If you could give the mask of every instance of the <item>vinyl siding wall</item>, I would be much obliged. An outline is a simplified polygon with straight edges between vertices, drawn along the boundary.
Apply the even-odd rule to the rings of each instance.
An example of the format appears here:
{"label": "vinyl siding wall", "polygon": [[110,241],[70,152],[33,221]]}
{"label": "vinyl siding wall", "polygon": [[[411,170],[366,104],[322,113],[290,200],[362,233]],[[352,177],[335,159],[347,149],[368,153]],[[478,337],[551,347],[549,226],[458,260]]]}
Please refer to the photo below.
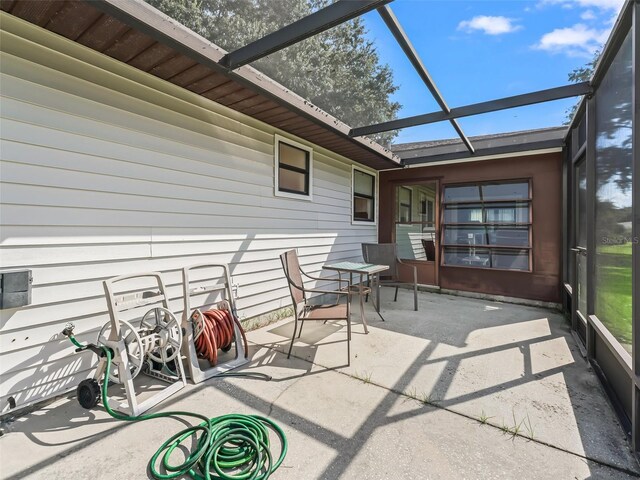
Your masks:
{"label": "vinyl siding wall", "polygon": [[80,340],[95,341],[99,328],[108,321],[102,281],[113,276],[146,271],[163,271],[175,313],[181,312],[181,267],[204,262],[228,263],[239,290],[239,315],[247,319],[291,304],[278,256],[283,250],[298,247],[302,265],[310,272],[320,273],[324,262],[360,258],[360,243],[377,241],[376,226],[351,225],[351,161],[297,138],[289,137],[314,148],[313,202],[274,197],[274,135],[283,132],[8,15],[2,14],[0,86],[1,102],[0,266],[5,270],[28,268],[33,270],[32,306],[0,311],[0,412],[7,413],[9,395],[15,398],[19,407],[68,391],[92,373],[93,355],[75,353],[60,333],[65,322],[74,321]]}

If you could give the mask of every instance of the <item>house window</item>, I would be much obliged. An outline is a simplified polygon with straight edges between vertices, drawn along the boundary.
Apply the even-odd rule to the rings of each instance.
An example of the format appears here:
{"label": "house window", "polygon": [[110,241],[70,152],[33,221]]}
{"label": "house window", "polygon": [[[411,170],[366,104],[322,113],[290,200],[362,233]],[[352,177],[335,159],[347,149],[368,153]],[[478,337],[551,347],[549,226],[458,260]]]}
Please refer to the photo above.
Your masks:
{"label": "house window", "polygon": [[294,198],[298,198],[311,199],[312,171],[312,150],[305,146],[296,142],[276,136],[275,147],[276,171],[276,183],[275,194],[279,196],[284,196]]}
{"label": "house window", "polygon": [[434,222],[434,201],[427,199],[424,193],[421,197],[420,206],[421,222]]}
{"label": "house window", "polygon": [[399,222],[412,222],[412,190],[407,187],[398,187],[398,215],[397,217]]}
{"label": "house window", "polygon": [[491,183],[457,186],[446,186],[444,190],[443,207],[442,252],[443,265],[526,271],[531,271],[531,192],[529,180],[520,182]]}
{"label": "house window", "polygon": [[367,222],[371,223],[375,222],[375,210],[376,180],[375,175],[370,174],[359,169],[353,168],[353,180],[352,184],[353,192],[353,222]]}

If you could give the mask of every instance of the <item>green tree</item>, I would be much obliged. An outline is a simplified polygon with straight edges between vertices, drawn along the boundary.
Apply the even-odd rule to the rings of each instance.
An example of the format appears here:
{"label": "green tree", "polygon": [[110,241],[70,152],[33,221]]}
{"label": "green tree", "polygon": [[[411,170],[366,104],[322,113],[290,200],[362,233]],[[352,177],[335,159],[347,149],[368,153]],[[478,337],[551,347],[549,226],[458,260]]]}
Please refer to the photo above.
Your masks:
{"label": "green tree", "polygon": [[[367,125],[394,119],[401,105],[389,98],[397,90],[390,67],[382,62],[373,43],[366,36],[367,31],[362,18],[357,18],[291,46],[253,63],[254,67],[304,98],[351,126]],[[329,4],[329,0],[146,0],[152,5],[204,37],[228,51],[236,49],[301,18]],[[378,142],[389,145],[398,132],[387,132],[374,137]]]}
{"label": "green tree", "polygon": [[[601,51],[596,50],[591,60],[584,65],[573,69],[568,75],[568,79],[570,82],[577,83],[589,81],[593,74],[596,65],[599,59]],[[579,101],[566,111],[566,115],[565,124],[569,124],[576,112],[579,104]]]}
{"label": "green tree", "polygon": [[572,70],[568,75],[569,81],[575,83],[589,81],[593,74],[596,65],[599,59],[600,55],[600,51],[598,49],[594,54],[591,60],[582,67],[578,67]]}

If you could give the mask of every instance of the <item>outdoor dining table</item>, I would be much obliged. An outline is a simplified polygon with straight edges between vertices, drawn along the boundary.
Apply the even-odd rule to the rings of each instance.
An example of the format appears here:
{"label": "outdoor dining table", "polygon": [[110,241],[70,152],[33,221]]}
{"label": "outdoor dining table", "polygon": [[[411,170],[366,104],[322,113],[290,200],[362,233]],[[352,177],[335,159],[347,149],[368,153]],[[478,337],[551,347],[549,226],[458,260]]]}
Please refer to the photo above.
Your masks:
{"label": "outdoor dining table", "polygon": [[[377,313],[384,322],[384,319],[380,312],[380,284],[379,277],[380,273],[389,270],[389,266],[365,263],[349,262],[341,262],[337,263],[324,265],[322,269],[336,271],[339,273],[349,273],[349,281],[348,288],[350,292],[358,293],[360,297],[360,313],[365,332],[368,333],[368,329],[364,313],[364,295],[374,291],[370,286],[365,286],[363,276],[368,275],[371,280],[371,285],[375,285],[375,294],[372,299]],[[354,285],[353,281],[354,274],[360,276],[358,285]]]}

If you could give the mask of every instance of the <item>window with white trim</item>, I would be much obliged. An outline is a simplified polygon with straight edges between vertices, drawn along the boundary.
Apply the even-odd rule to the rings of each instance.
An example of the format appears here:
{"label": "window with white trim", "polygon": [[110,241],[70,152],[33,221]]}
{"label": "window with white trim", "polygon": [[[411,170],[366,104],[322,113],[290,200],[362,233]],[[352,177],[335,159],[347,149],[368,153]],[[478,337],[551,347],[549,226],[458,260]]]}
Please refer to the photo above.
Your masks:
{"label": "window with white trim", "polygon": [[354,167],[352,171],[352,186],[353,198],[352,202],[353,208],[353,222],[363,222],[374,223],[376,214],[375,210],[376,196],[376,176],[372,174]]}
{"label": "window with white trim", "polygon": [[275,143],[275,161],[276,165],[275,174],[275,195],[293,198],[311,199],[312,193],[312,168],[313,160],[312,149],[306,146],[290,140],[276,136]]}

